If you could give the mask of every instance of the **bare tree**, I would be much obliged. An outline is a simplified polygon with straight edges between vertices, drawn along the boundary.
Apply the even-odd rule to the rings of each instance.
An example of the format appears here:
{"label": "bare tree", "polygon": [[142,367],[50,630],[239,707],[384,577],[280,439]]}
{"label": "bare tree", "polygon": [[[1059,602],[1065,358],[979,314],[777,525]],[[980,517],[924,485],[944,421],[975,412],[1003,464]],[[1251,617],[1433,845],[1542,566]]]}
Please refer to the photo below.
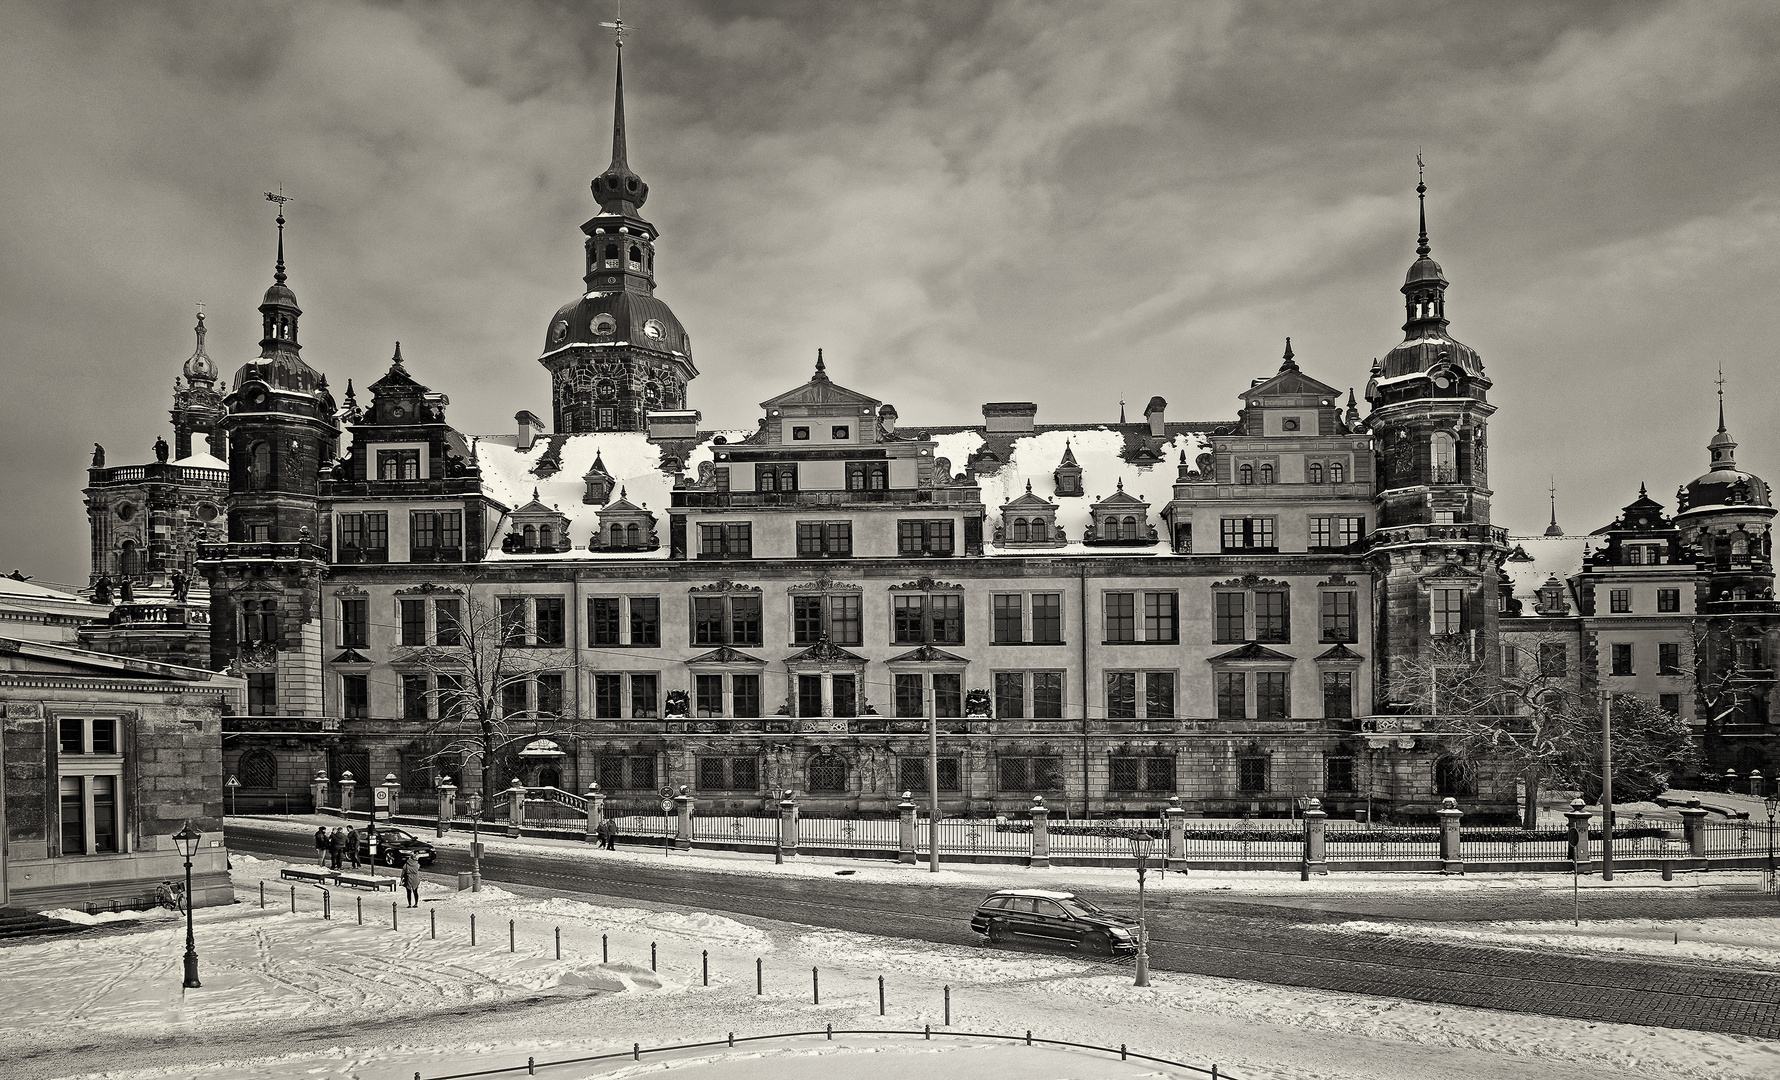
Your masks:
{"label": "bare tree", "polygon": [[[1419,656],[1397,658],[1392,664],[1391,699],[1434,717],[1447,740],[1447,753],[1466,771],[1502,764],[1517,771],[1524,783],[1523,827],[1535,827],[1540,789],[1547,782],[1582,790],[1592,799],[1599,796],[1603,721],[1598,694],[1584,692],[1577,658],[1570,655],[1568,637],[1555,635],[1516,635],[1524,644],[1505,644],[1502,670],[1495,671],[1472,655],[1463,642],[1437,644]],[[1665,788],[1669,777],[1698,759],[1685,722],[1646,699],[1615,694],[1613,736],[1616,789],[1631,798],[1647,797]]]}
{"label": "bare tree", "polygon": [[[535,633],[524,623],[522,606],[510,610],[467,598],[458,621],[439,624],[436,644],[397,660],[412,672],[431,675],[437,717],[429,722],[426,734],[446,741],[425,759],[437,772],[445,762],[458,762],[467,771],[475,761],[485,797],[497,791],[496,768],[519,744],[564,735],[562,689],[566,665],[551,650],[534,645]],[[529,705],[535,694],[537,709]]]}

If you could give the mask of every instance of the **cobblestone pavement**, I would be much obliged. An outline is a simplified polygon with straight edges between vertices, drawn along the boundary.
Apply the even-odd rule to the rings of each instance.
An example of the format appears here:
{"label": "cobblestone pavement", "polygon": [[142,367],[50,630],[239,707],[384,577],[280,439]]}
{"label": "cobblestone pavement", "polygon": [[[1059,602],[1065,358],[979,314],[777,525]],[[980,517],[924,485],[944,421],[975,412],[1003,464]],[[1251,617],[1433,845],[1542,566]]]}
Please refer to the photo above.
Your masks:
{"label": "cobblestone pavement", "polygon": [[[1482,944],[1462,944],[1330,931],[1317,926],[1355,919],[1451,922],[1565,918],[1571,911],[1568,894],[1530,890],[1437,895],[1341,894],[1332,882],[1330,896],[1221,898],[1200,893],[1157,896],[1149,902],[1152,967],[1209,976],[1573,1018],[1780,1038],[1780,980],[1769,974],[1650,959],[1586,956]],[[957,944],[977,943],[967,924],[982,889],[899,886],[810,878],[732,877],[613,861],[591,875],[585,860],[540,849],[523,855],[489,854],[482,859],[483,877],[607,899],[664,904],[850,931]],[[1757,892],[1611,890],[1582,894],[1586,918],[1689,918],[1774,913],[1774,901]],[[307,859],[305,836],[233,826],[231,846],[249,852]],[[467,856],[441,849],[435,871],[468,869]],[[1108,891],[1103,900],[1116,910],[1132,907],[1129,893]]]}

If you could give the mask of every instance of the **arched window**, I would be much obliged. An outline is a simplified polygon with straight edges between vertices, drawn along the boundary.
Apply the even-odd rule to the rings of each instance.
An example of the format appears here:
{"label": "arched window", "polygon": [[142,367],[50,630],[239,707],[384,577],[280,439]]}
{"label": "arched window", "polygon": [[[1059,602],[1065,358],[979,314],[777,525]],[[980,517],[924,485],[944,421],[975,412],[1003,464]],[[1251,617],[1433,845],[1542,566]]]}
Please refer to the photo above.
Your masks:
{"label": "arched window", "polygon": [[1331,483],[1341,483],[1345,482],[1345,469],[1344,464],[1338,462],[1329,464],[1329,478]]}
{"label": "arched window", "polygon": [[536,786],[542,788],[561,788],[560,771],[558,769],[547,767],[539,770]]}
{"label": "arched window", "polygon": [[1243,464],[1240,468],[1239,473],[1239,483],[1243,485],[1249,485],[1253,483],[1253,469],[1251,465],[1247,464]]}
{"label": "arched window", "polygon": [[1440,483],[1456,482],[1456,437],[1449,432],[1434,432],[1430,442],[1431,460],[1433,471],[1433,482]]}
{"label": "arched window", "polygon": [[848,490],[853,491],[865,490],[867,485],[866,476],[866,470],[863,464],[849,464],[847,472],[847,484]]}
{"label": "arched window", "polygon": [[250,469],[253,476],[258,479],[263,480],[269,478],[271,467],[271,453],[269,444],[262,442],[253,444],[250,450]]}
{"label": "arched window", "polygon": [[1017,517],[1012,524],[1012,541],[1017,542],[1025,542],[1029,540],[1029,523],[1027,519]]}
{"label": "arched window", "polygon": [[619,249],[617,243],[609,243],[606,245],[604,257],[607,262],[615,265],[619,257]]}
{"label": "arched window", "polygon": [[871,490],[884,490],[887,486],[887,470],[881,469],[869,471],[869,486]]}
{"label": "arched window", "polygon": [[122,542],[118,557],[118,571],[121,577],[127,580],[132,580],[141,574],[141,559],[135,540],[126,540]]}
{"label": "arched window", "polygon": [[633,244],[629,249],[629,262],[634,265],[640,265],[642,258],[641,251],[638,246]]}
{"label": "arched window", "polygon": [[537,533],[536,528],[532,525],[528,524],[523,527],[522,533],[523,539],[523,547],[528,550],[535,550],[537,546]]}
{"label": "arched window", "polygon": [[822,755],[811,760],[808,770],[809,792],[814,793],[826,793],[833,794],[844,793],[847,788],[846,763],[840,758],[830,755]]}
{"label": "arched window", "polygon": [[237,778],[240,782],[240,786],[252,790],[272,789],[276,786],[277,765],[274,756],[266,749],[253,749],[244,754],[238,763]]}
{"label": "arched window", "polygon": [[1307,473],[1308,477],[1308,482],[1314,484],[1321,484],[1323,481],[1323,466],[1319,463],[1314,462],[1309,464]]}
{"label": "arched window", "polygon": [[1260,484],[1272,484],[1274,481],[1274,470],[1272,464],[1263,464],[1260,468]]}
{"label": "arched window", "polygon": [[610,542],[613,547],[623,546],[624,542],[624,529],[621,524],[615,523],[610,528]]}
{"label": "arched window", "polygon": [[538,531],[538,538],[540,548],[547,551],[554,550],[553,539],[553,531],[550,525],[541,525]]}
{"label": "arched window", "polygon": [[625,526],[627,544],[631,546],[640,546],[640,531],[639,526],[635,523],[631,523]]}
{"label": "arched window", "polygon": [[1130,515],[1122,519],[1120,526],[1120,538],[1133,540],[1137,539],[1137,526],[1136,519]]}

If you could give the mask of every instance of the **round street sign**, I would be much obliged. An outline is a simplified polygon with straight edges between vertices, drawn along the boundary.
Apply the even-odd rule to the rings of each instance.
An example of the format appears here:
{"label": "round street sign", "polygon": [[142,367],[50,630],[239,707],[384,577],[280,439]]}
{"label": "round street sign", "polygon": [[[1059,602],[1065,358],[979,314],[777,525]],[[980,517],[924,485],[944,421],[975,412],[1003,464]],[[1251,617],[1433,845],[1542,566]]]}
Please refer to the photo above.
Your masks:
{"label": "round street sign", "polygon": [[666,814],[671,812],[673,808],[673,804],[671,800],[664,799],[661,804],[663,813]]}

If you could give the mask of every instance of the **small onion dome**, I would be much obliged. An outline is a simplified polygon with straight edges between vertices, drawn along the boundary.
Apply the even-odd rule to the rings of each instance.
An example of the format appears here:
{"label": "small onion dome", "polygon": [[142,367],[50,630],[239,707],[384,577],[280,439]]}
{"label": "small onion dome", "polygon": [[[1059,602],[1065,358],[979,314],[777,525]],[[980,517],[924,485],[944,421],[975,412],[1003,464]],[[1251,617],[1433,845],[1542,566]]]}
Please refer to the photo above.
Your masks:
{"label": "small onion dome", "polygon": [[1421,255],[1412,265],[1406,276],[1405,285],[1411,285],[1427,282],[1435,282],[1442,285],[1449,284],[1439,264],[1428,255]]}
{"label": "small onion dome", "polygon": [[566,754],[557,743],[549,739],[538,739],[526,745],[518,756],[523,759],[552,759],[566,757]]}

